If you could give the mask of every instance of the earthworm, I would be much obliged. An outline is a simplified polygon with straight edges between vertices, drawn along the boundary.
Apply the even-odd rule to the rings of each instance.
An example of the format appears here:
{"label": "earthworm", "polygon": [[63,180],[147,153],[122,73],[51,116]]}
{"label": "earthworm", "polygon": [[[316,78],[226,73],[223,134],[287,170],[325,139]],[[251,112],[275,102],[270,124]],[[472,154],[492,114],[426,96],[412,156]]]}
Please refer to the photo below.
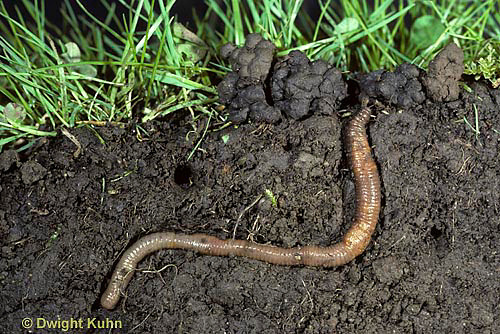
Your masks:
{"label": "earthworm", "polygon": [[151,253],[164,248],[193,250],[203,254],[215,256],[240,256],[280,265],[301,265],[331,267],[346,264],[363,252],[369,243],[376,226],[381,205],[380,182],[376,164],[371,155],[371,151],[367,138],[365,127],[370,118],[371,112],[364,106],[361,111],[354,115],[347,125],[345,133],[346,150],[350,166],[354,175],[356,202],[354,222],[341,241],[329,247],[310,246],[287,248],[258,244],[244,240],[224,240],[205,234],[196,234],[188,235],[169,232],[162,232],[150,234],[141,238],[125,251],[118,263],[107,287],[101,298],[101,306],[106,309],[113,309],[117,304],[122,293],[131,279],[138,263],[146,256]]}

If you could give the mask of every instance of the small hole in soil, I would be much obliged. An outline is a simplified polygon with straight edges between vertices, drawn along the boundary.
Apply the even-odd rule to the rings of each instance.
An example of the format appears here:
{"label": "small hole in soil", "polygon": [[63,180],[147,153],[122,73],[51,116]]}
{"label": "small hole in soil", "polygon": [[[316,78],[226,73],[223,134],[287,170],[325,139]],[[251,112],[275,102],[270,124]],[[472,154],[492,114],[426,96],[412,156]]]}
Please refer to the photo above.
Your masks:
{"label": "small hole in soil", "polygon": [[288,142],[284,145],[283,146],[284,151],[287,152],[291,150],[292,149],[292,145],[290,141],[286,141]]}
{"label": "small hole in soil", "polygon": [[436,239],[437,239],[441,236],[443,232],[439,229],[434,226],[432,227],[430,232],[432,236]]}
{"label": "small hole in soil", "polygon": [[183,164],[177,166],[174,172],[174,181],[177,185],[186,187],[190,185],[193,174],[192,170],[191,170],[190,166]]}

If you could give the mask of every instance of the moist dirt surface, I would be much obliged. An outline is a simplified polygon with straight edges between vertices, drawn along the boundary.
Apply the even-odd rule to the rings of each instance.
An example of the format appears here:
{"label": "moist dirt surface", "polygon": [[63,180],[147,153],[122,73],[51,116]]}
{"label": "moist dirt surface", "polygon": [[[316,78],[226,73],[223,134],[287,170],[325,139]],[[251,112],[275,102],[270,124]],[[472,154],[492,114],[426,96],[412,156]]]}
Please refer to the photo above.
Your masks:
{"label": "moist dirt surface", "polygon": [[325,246],[339,241],[350,225],[355,211],[355,188],[344,150],[343,129],[349,114],[359,110],[357,103],[345,104],[333,114],[313,114],[299,120],[285,117],[273,124],[248,123],[222,128],[223,123],[202,121],[192,126],[189,114],[178,114],[174,119],[124,127],[83,127],[69,130],[81,146],[81,152],[65,134],[36,142],[28,154],[7,150],[0,155],[0,333],[63,333],[65,328],[74,333],[374,333],[499,333],[500,153],[500,92],[480,83],[469,83],[471,93],[461,88],[459,100],[434,102],[424,99],[406,109],[387,102],[375,91],[370,104],[374,116],[367,129],[382,183],[382,212],[372,241],[364,253],[350,263],[336,268],[294,267],[278,266],[244,258],[207,256],[184,250],[162,250],[144,258],[115,310],[102,310],[98,301],[122,252],[140,237],[152,232],[206,233],[224,239],[236,238],[285,247],[311,245]]}

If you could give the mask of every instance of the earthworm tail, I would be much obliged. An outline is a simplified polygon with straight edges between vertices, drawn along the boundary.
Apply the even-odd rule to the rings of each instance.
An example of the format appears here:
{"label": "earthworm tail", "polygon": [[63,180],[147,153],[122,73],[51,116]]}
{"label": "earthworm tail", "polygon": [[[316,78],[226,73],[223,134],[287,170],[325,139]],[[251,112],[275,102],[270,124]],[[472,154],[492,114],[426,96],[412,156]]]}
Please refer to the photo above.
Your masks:
{"label": "earthworm tail", "polygon": [[290,248],[284,248],[258,244],[243,240],[223,240],[204,234],[187,235],[170,232],[163,232],[150,234],[141,238],[125,251],[115,269],[108,286],[101,298],[101,306],[107,309],[113,309],[119,301],[120,295],[124,290],[132,277],[138,263],[146,256],[151,253],[164,248],[193,250],[203,254],[215,256],[241,256],[280,265],[301,265],[331,267],[345,264],[363,252],[369,243],[376,226],[380,209],[380,183],[376,165],[372,157],[366,134],[365,127],[370,118],[370,112],[369,108],[364,108],[348,122],[345,134],[349,163],[354,175],[356,199],[356,205],[354,222],[340,242],[328,247],[309,246]]}

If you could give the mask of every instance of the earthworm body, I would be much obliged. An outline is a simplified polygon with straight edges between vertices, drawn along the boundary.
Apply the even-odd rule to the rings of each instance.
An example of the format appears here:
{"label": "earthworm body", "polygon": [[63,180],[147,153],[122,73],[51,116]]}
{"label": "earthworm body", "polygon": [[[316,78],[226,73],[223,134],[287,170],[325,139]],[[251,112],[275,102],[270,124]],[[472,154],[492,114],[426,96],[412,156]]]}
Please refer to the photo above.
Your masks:
{"label": "earthworm body", "polygon": [[197,234],[187,235],[168,232],[153,233],[145,236],[140,239],[124,252],[113,273],[110,282],[101,298],[101,306],[106,309],[113,309],[117,304],[122,293],[131,279],[138,263],[146,256],[151,253],[164,248],[193,250],[203,254],[215,256],[241,256],[280,265],[301,265],[330,267],[342,265],[349,262],[364,251],[369,243],[376,226],[381,205],[380,182],[376,165],[371,155],[371,151],[367,138],[365,127],[370,118],[370,110],[364,107],[360,112],[353,116],[347,125],[345,133],[347,152],[350,166],[354,175],[356,200],[355,216],[353,224],[340,242],[328,247],[309,246],[290,248],[284,248],[258,244],[244,240],[223,240],[204,234]]}

